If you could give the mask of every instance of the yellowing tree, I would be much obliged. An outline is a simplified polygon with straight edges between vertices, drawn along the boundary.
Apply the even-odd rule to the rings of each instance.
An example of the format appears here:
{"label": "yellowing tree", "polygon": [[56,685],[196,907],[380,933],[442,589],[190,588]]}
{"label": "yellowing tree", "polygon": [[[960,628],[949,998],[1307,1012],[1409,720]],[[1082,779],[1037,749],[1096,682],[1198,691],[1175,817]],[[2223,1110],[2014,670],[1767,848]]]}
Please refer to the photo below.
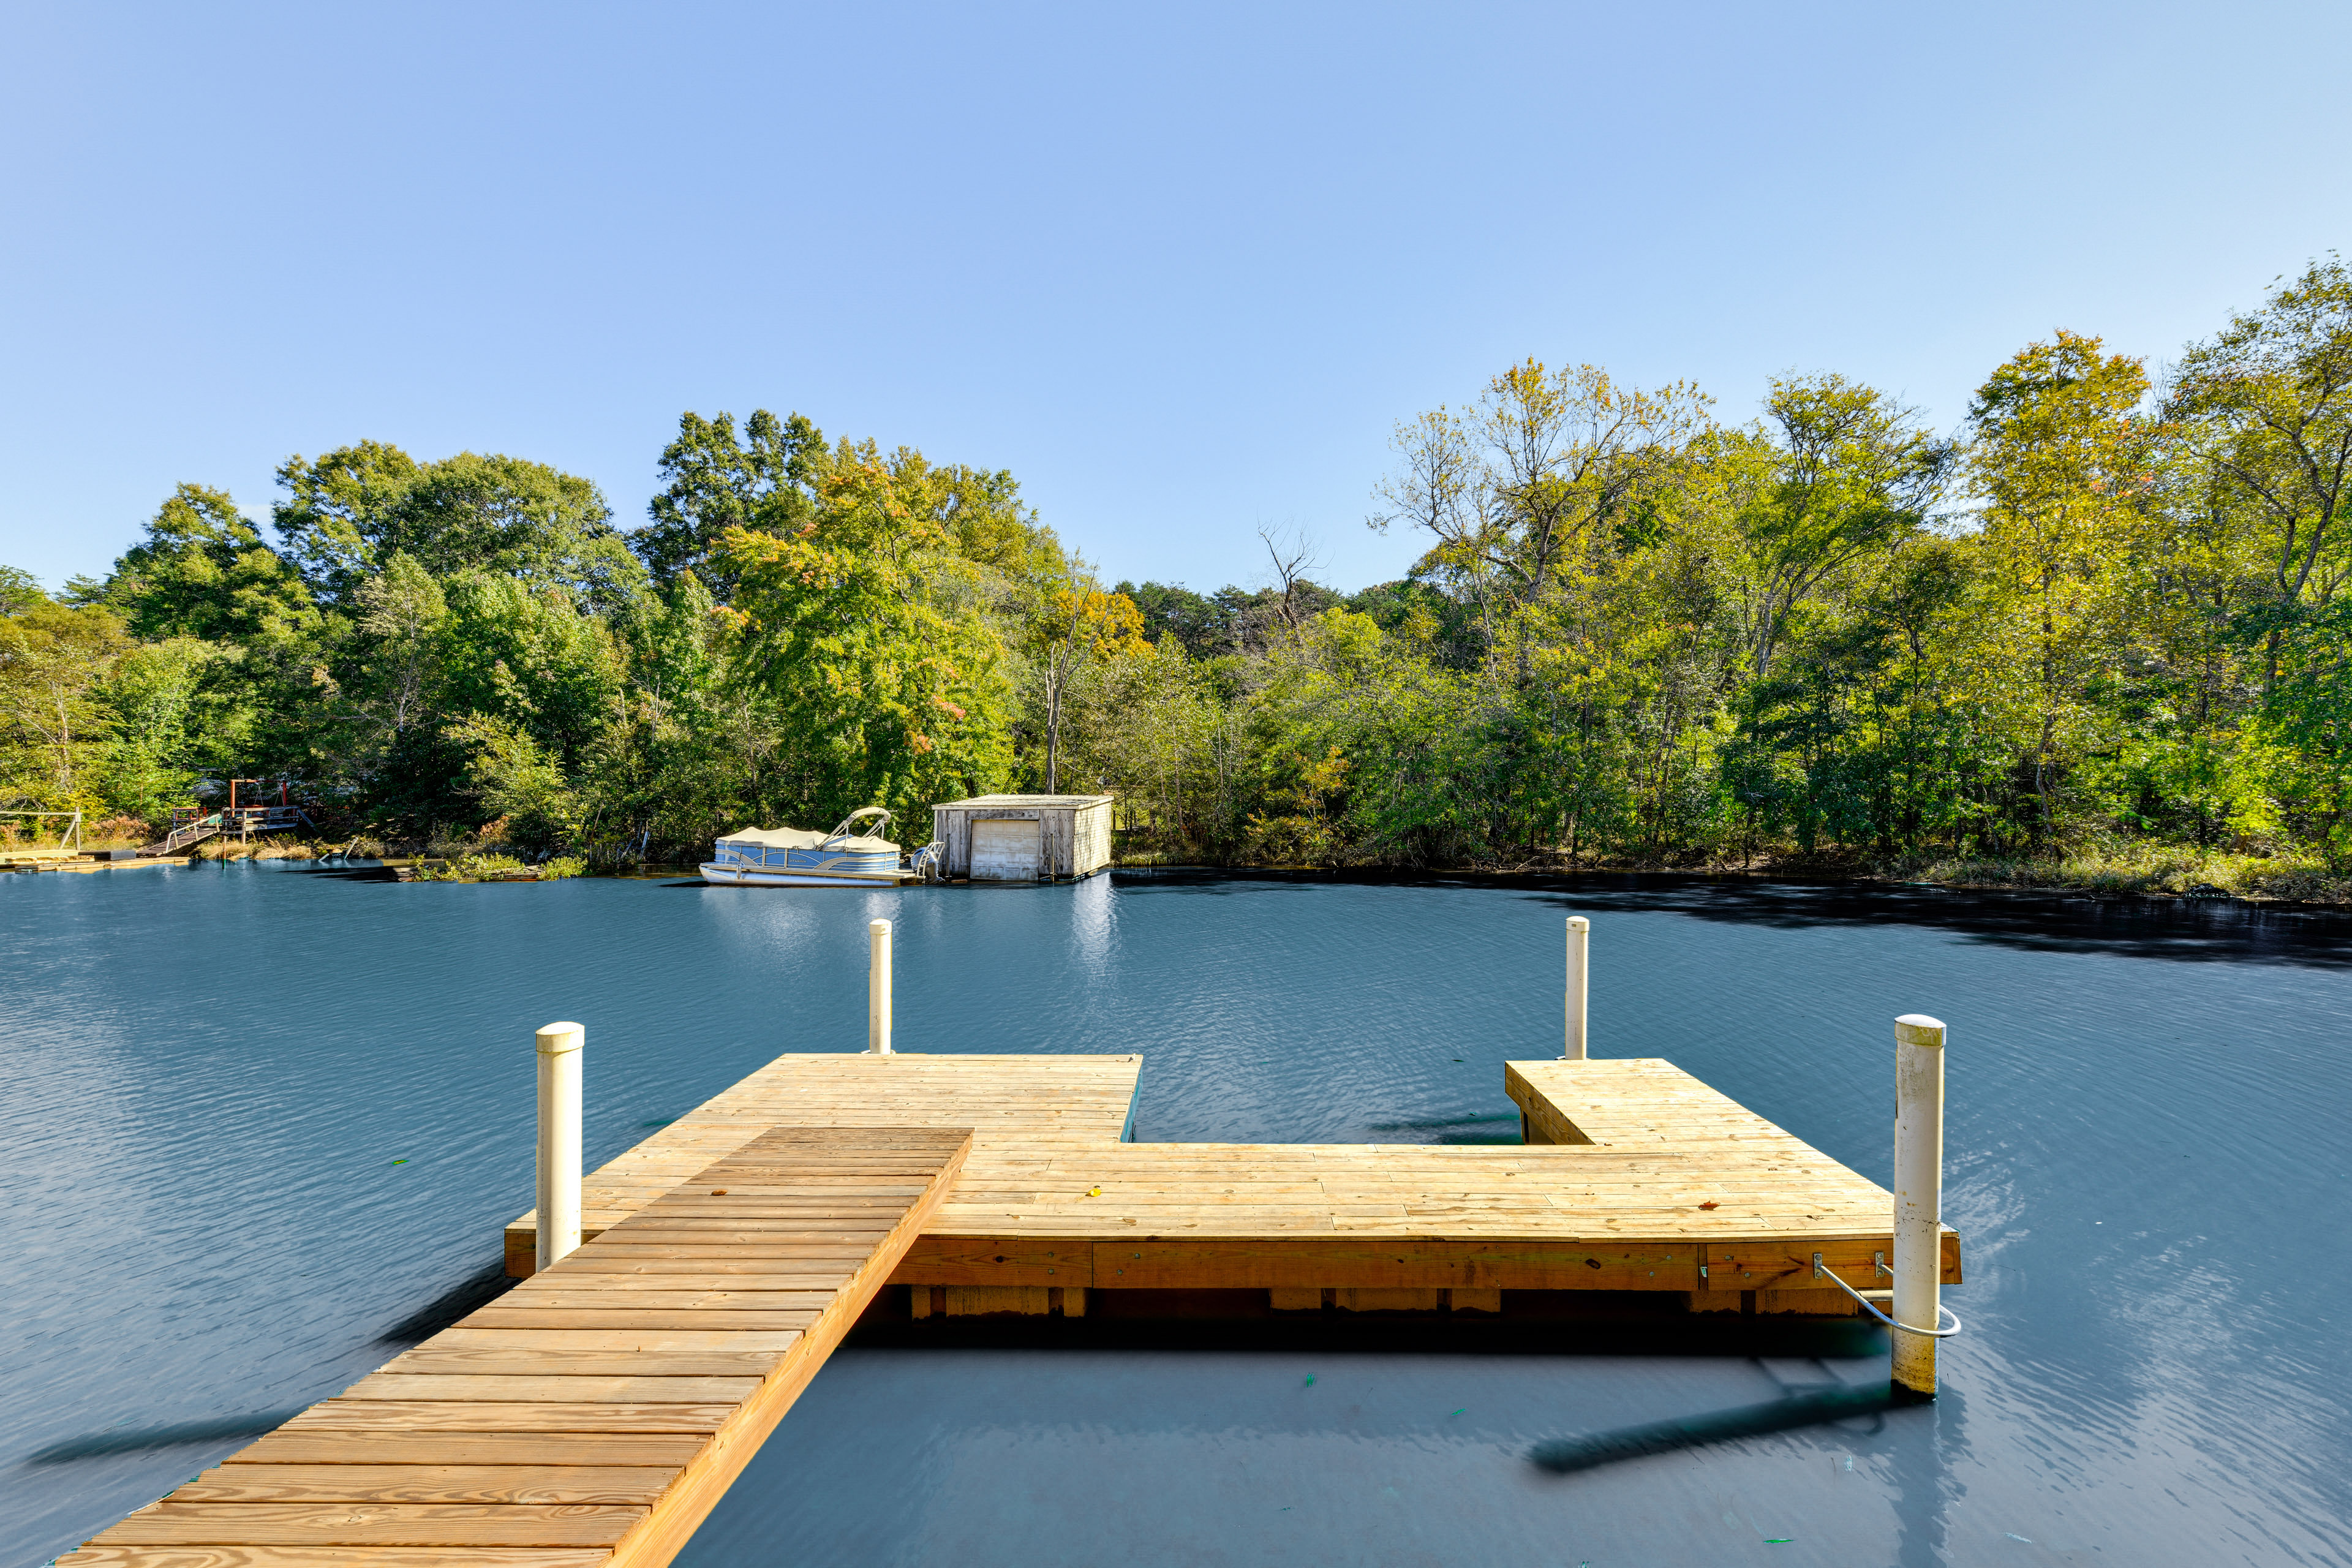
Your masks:
{"label": "yellowing tree", "polygon": [[1043,689],[1046,725],[1045,794],[1058,794],[1064,708],[1076,680],[1090,667],[1109,658],[1150,657],[1154,649],[1143,635],[1143,617],[1133,601],[1125,595],[1103,591],[1095,576],[1081,564],[1074,563],[1065,578],[1044,590],[1041,603],[1027,622],[1029,648]]}
{"label": "yellowing tree", "polygon": [[1010,766],[1001,642],[977,608],[958,602],[956,542],[919,459],[903,452],[887,460],[869,444],[838,453],[823,479],[814,513],[779,535],[733,526],[719,535],[721,566],[738,582],[732,609],[743,630],[744,678],[766,690],[786,731],[779,739],[806,761],[805,808],[821,816],[877,802],[903,814],[995,784]]}

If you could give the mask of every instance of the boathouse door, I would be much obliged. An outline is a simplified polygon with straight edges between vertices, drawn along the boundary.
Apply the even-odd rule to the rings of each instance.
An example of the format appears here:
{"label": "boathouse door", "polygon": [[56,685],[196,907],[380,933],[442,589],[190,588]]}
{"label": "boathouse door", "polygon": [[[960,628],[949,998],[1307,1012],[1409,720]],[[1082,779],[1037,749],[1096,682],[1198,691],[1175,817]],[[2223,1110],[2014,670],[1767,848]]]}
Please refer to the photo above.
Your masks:
{"label": "boathouse door", "polygon": [[1043,870],[1041,822],[1034,819],[980,819],[971,822],[971,879],[1034,881]]}

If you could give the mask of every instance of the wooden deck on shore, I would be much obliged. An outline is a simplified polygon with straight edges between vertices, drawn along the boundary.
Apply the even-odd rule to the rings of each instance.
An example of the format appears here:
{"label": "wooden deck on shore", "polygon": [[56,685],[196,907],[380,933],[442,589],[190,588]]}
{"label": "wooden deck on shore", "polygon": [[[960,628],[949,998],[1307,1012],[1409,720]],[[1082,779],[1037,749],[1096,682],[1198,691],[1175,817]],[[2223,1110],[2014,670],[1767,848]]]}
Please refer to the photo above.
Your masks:
{"label": "wooden deck on shore", "polygon": [[[1139,1057],[786,1055],[623,1154],[583,1183],[583,1246],[561,1262],[58,1561],[61,1568],[646,1568],[669,1562],[859,1315],[1090,1314],[1135,1291],[1251,1292],[1262,1311],[1499,1312],[1515,1291],[1665,1291],[1694,1311],[1851,1314],[1850,1298],[1811,1279],[1815,1253],[1858,1289],[1876,1287],[1873,1253],[1892,1253],[1892,1196],[1662,1059],[1517,1062],[1506,1070],[1528,1142],[1521,1147],[1129,1143]],[[536,1247],[533,1215],[506,1229],[509,1272],[530,1276]],[[1959,1282],[1958,1237],[1946,1231],[1945,1281]]]}
{"label": "wooden deck on shore", "polygon": [[191,862],[186,856],[115,860],[99,860],[81,856],[62,856],[20,853],[13,855],[0,855],[0,873],[26,874],[49,872],[85,873],[138,868],[159,866],[186,867]]}

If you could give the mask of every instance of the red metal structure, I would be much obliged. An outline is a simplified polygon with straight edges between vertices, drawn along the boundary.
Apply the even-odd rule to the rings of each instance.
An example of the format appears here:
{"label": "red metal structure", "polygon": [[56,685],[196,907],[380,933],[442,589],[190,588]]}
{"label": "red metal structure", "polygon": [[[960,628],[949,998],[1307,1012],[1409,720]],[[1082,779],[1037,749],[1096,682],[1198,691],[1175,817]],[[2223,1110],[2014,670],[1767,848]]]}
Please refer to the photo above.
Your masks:
{"label": "red metal structure", "polygon": [[[229,801],[217,810],[208,812],[200,807],[174,808],[168,837],[142,851],[146,855],[170,855],[215,835],[232,835],[243,840],[255,834],[284,831],[305,826],[315,827],[300,806],[291,802],[289,780],[266,781],[255,778],[228,779]],[[265,798],[273,782],[279,799],[268,804]],[[240,802],[240,786],[255,786]]]}

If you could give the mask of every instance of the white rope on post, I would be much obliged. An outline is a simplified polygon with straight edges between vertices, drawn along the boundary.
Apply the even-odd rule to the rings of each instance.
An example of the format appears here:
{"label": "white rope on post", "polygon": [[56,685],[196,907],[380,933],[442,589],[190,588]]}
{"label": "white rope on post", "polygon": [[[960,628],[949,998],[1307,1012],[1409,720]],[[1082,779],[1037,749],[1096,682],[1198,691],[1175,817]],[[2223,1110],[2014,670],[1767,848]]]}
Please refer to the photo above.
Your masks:
{"label": "white rope on post", "polygon": [[870,954],[869,975],[869,1028],[867,1051],[872,1054],[892,1054],[892,1016],[891,921],[877,918],[869,922]]}
{"label": "white rope on post", "polygon": [[1564,1047],[1561,1060],[1581,1060],[1587,1058],[1587,1017],[1590,920],[1580,916],[1567,919],[1566,980],[1564,1008]]}
{"label": "white rope on post", "polygon": [[1940,1207],[1946,1025],[1932,1017],[1914,1014],[1895,1020],[1897,1110],[1895,1141],[1892,1316],[1896,1325],[1915,1331],[1895,1333],[1891,1378],[1898,1392],[1914,1398],[1933,1398],[1937,1391],[1937,1331],[1940,1325],[1941,1224]]}
{"label": "white rope on post", "polygon": [[579,1247],[581,1240],[581,1207],[583,1026],[560,1021],[543,1026],[536,1032],[538,1134],[536,1170],[537,1246],[536,1268],[541,1272]]}

